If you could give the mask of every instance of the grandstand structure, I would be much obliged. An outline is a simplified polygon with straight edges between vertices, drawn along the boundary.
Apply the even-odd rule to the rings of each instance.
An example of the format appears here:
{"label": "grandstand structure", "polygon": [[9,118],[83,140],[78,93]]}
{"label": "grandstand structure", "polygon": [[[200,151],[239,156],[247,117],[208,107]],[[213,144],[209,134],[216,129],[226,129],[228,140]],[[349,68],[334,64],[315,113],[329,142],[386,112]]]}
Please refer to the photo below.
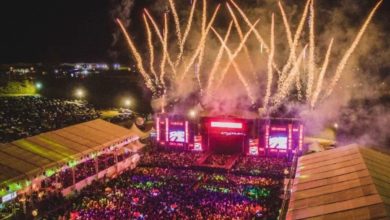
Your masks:
{"label": "grandstand structure", "polygon": [[[42,187],[42,182],[46,179],[54,176],[59,172],[70,169],[73,176],[73,181],[70,186],[62,191],[65,196],[75,189],[79,190],[93,180],[108,175],[113,175],[131,167],[135,167],[140,155],[136,153],[144,145],[139,142],[140,136],[147,136],[143,132],[134,127],[130,130],[99,119],[95,120],[44,133],[34,136],[0,145],[0,193],[1,203],[6,202],[19,194],[26,193],[38,190]],[[96,169],[94,173],[86,179],[77,182],[75,176],[75,166],[88,160],[94,160]],[[98,156],[107,154],[111,155],[115,160],[115,165],[99,171]],[[128,157],[120,156],[125,153]]]}
{"label": "grandstand structure", "polygon": [[303,156],[298,160],[296,175],[293,185],[286,219],[335,219],[390,219],[390,155],[381,152],[376,149],[358,146],[359,145],[351,145],[309,155]]}

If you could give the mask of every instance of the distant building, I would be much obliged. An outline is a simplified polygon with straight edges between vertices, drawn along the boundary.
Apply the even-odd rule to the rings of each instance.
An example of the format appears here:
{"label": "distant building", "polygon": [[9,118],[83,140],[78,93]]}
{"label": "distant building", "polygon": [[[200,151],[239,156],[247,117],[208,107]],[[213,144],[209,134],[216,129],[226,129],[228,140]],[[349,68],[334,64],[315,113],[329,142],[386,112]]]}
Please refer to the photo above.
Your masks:
{"label": "distant building", "polygon": [[17,63],[15,64],[4,64],[0,65],[0,76],[5,76],[11,79],[23,77],[34,77],[38,75],[53,75],[57,78],[76,77],[76,78],[80,77],[83,78],[89,75],[94,74],[98,74],[113,71],[125,71],[129,72],[136,69],[134,67],[126,66],[116,63],[112,64],[104,63],[62,63],[55,65],[48,65],[40,63]]}

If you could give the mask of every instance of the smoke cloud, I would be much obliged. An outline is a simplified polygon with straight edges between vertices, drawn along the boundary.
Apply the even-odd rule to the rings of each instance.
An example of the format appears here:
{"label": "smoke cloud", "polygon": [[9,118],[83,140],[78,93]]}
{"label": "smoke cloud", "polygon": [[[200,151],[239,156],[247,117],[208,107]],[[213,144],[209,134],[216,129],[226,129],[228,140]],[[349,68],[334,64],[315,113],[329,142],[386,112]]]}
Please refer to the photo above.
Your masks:
{"label": "smoke cloud", "polygon": [[[110,0],[112,7],[110,14],[111,19],[113,22],[118,18],[119,18],[127,29],[130,25],[131,19],[131,14],[134,4],[134,0]],[[120,29],[119,28],[115,28],[112,34],[112,38],[113,40],[111,44],[111,49],[109,50],[109,54],[111,58],[116,59],[118,58],[118,50],[116,47],[118,43],[121,39],[120,33]]]}
{"label": "smoke cloud", "polygon": [[[352,105],[363,100],[376,100],[389,95],[384,92],[389,86],[381,84],[386,80],[380,74],[384,68],[390,68],[386,61],[390,55],[389,44],[384,30],[386,24],[378,14],[374,17],[342,73],[341,78],[330,97],[323,98],[339,62],[352,43],[370,11],[375,6],[375,1],[367,0],[357,2],[353,0],[334,1],[315,0],[315,61],[315,79],[317,79],[330,39],[334,39],[329,66],[324,79],[324,90],[320,94],[319,102],[314,108],[298,97],[297,82],[288,87],[288,95],[277,109],[275,116],[300,116],[305,123],[309,135],[317,133],[336,122],[340,125],[340,133],[344,133],[354,140],[358,140],[362,143],[373,143],[373,140],[381,140],[381,145],[388,135],[382,126],[386,125],[388,113],[382,102],[375,102],[372,108],[362,105]],[[211,90],[201,95],[197,77],[198,73],[203,89],[208,84],[210,70],[222,44],[211,30],[206,41],[204,62],[199,70],[196,62],[192,65],[183,80],[177,80],[167,64],[167,73],[168,89],[164,101],[158,95],[154,101],[157,112],[162,106],[171,107],[170,111],[182,113],[201,103],[202,108],[210,114],[235,114],[246,115],[247,110],[254,112],[254,107],[262,109],[267,81],[267,63],[268,55],[266,45],[260,44],[255,34],[251,34],[246,43],[251,60],[250,62],[242,49],[235,61],[257,99],[254,105],[250,101],[243,81],[239,79],[237,72],[232,66],[224,72],[229,63],[229,57],[224,53]],[[255,29],[260,33],[266,44],[270,45],[270,28],[272,13],[275,13],[275,65],[281,70],[288,59],[290,50],[277,0],[255,0],[237,1],[252,23],[260,18],[260,23]],[[177,68],[177,74],[183,73],[197,48],[201,38],[202,16],[202,0],[198,0],[193,23],[185,48],[182,62]],[[169,53],[174,54],[178,52],[173,18],[168,4],[158,1],[149,8],[151,12],[160,22],[163,13],[169,13]],[[309,41],[309,18],[307,18],[300,42],[297,48],[297,56],[303,52],[302,67],[299,68],[301,91],[306,91],[308,57],[308,52],[301,51]],[[306,1],[287,1],[282,1],[293,35],[296,30],[304,8]],[[223,3],[213,26],[220,35],[224,37],[232,17]],[[186,27],[192,1],[175,1],[182,29]],[[233,52],[239,47],[240,37],[235,28],[226,42]],[[251,29],[237,11],[233,8],[244,34]],[[355,125],[366,125],[370,120],[372,131],[359,134],[356,130]],[[207,21],[210,21],[213,11],[217,5],[217,1],[208,1]],[[275,68],[272,90],[273,94],[277,92],[279,87],[277,82],[278,74]],[[161,51],[161,45],[155,35],[155,51]],[[159,65],[162,54],[156,57],[155,66]],[[144,52],[144,64],[148,63],[148,53]],[[368,120],[360,120],[368,115],[370,116]],[[164,23],[159,22],[161,30]],[[251,63],[254,63],[255,69],[251,68]]]}

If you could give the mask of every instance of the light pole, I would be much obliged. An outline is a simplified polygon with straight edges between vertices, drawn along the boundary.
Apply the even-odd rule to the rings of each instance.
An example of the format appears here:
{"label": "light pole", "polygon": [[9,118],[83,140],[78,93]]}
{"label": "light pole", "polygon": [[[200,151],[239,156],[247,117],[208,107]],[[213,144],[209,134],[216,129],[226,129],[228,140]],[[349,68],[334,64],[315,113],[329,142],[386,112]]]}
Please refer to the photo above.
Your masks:
{"label": "light pole", "polygon": [[41,90],[43,86],[41,82],[37,82],[36,81],[35,86],[37,90]]}
{"label": "light pole", "polygon": [[195,119],[197,115],[197,112],[194,110],[190,110],[189,115],[191,119]]}
{"label": "light pole", "polygon": [[123,101],[124,107],[129,108],[132,104],[132,103],[131,99],[128,98]]}
{"label": "light pole", "polygon": [[79,88],[80,89],[76,89],[74,95],[75,95],[77,99],[83,99],[85,97],[85,93],[83,89]]}

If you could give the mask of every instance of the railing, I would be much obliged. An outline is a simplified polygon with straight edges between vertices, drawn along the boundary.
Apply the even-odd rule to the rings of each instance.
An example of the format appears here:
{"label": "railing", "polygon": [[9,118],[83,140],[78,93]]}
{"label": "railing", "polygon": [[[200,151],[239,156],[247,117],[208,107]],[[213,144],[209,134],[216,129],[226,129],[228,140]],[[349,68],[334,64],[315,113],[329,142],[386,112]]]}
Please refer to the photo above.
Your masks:
{"label": "railing", "polygon": [[286,217],[288,209],[288,204],[291,194],[291,186],[293,185],[294,181],[294,177],[296,170],[297,165],[297,161],[298,157],[297,154],[294,154],[294,159],[293,157],[292,165],[290,169],[289,177],[287,185],[285,188],[284,196],[282,206],[280,210],[279,218],[277,219],[281,220],[286,219]]}
{"label": "railing", "polygon": [[112,166],[106,168],[106,169],[102,170],[95,174],[91,176],[87,177],[80,181],[62,190],[62,195],[66,196],[70,194],[75,190],[79,191],[80,190],[91,183],[92,182],[97,179],[100,179],[107,175],[110,176],[117,174],[129,168],[132,169],[136,164],[139,158],[139,154],[134,154],[126,158],[119,162],[118,162]]}

